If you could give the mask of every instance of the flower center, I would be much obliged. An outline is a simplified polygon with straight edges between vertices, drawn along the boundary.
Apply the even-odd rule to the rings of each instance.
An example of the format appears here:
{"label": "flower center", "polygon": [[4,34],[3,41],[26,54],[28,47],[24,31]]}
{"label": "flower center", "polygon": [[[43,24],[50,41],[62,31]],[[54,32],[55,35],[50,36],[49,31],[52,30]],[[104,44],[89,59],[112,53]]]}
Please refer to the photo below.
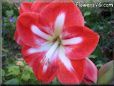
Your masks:
{"label": "flower center", "polygon": [[[32,32],[36,35],[46,40],[46,46],[42,46],[41,45],[41,50],[40,48],[39,51],[37,51],[38,49],[36,49],[34,48],[29,50],[30,53],[36,52],[36,51],[38,52],[42,51],[42,47],[43,47],[43,50],[45,50],[44,47],[46,47],[47,52],[46,53],[42,59],[41,62],[43,65],[43,72],[47,72],[46,71],[50,63],[54,61],[51,60],[53,60],[57,57],[59,57],[59,58],[63,64],[64,64],[67,69],[72,70],[72,68],[73,70],[72,65],[70,61],[66,55],[65,54],[65,47],[63,46],[68,45],[70,45],[77,44],[81,42],[82,42],[82,37],[76,37],[68,39],[62,39],[62,34],[61,36],[64,27],[65,19],[65,13],[60,13],[57,17],[54,24],[54,31],[52,36],[49,35],[40,30],[41,29],[36,26],[37,25],[32,25],[31,28]],[[47,46],[49,43],[50,45],[49,47]],[[56,54],[57,51],[57,56]]]}
{"label": "flower center", "polygon": [[61,42],[62,39],[58,36],[54,38],[53,41],[54,42],[58,41],[59,44],[57,45],[60,46],[62,41]]}

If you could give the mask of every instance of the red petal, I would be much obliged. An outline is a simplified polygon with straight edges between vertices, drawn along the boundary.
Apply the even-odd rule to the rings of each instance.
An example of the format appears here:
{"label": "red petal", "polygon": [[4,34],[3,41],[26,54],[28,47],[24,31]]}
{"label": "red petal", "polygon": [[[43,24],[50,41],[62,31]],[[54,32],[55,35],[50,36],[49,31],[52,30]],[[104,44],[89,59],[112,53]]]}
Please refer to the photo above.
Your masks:
{"label": "red petal", "polygon": [[67,27],[75,25],[83,26],[84,24],[84,20],[82,15],[78,7],[70,0],[70,2],[65,2],[65,0],[62,0],[60,1],[61,3],[58,2],[58,0],[56,0],[54,1],[48,5],[45,9],[41,11],[41,15],[43,19],[43,21],[44,19],[46,23],[49,23],[50,27],[52,24],[53,26],[57,17],[61,12],[65,13],[65,22],[64,26]]}
{"label": "red petal", "polygon": [[[82,80],[84,76],[84,70],[85,60],[77,60],[79,61],[73,60],[75,61],[71,61],[72,65],[74,69],[74,71],[70,71],[66,69],[66,67],[60,62],[62,61],[58,61],[59,67],[59,69],[57,73],[58,80],[63,84],[79,84]],[[61,58],[62,58],[62,57],[61,56]]]}
{"label": "red petal", "polygon": [[[45,52],[29,53],[28,50],[31,47],[25,46],[22,47],[22,55],[23,55],[24,59],[28,65],[32,66],[35,63],[35,61],[37,61],[37,63],[36,64],[38,64],[42,58],[42,56]],[[37,60],[36,60],[37,59]]]}
{"label": "red petal", "polygon": [[[21,14],[25,12],[30,12],[31,10],[32,2],[23,2],[20,6],[19,13]],[[14,37],[14,38],[19,45],[23,45],[23,44],[17,31],[16,30]]]}
{"label": "red petal", "polygon": [[35,1],[32,5],[31,10],[35,12],[40,13],[40,11],[42,11],[47,5],[53,1],[54,0],[47,0],[49,1],[45,0],[39,0]]}
{"label": "red petal", "polygon": [[56,74],[57,69],[57,65],[55,61],[54,61],[51,63],[49,65],[46,71],[44,73],[43,70],[43,66],[44,66],[42,62],[41,64],[41,61],[45,54],[45,52],[36,53],[30,54],[27,55],[27,50],[30,48],[26,46],[25,47],[24,46],[22,50],[23,56],[25,60],[32,68],[35,75],[38,80],[44,83],[50,83],[54,78]]}
{"label": "red petal", "polygon": [[[56,62],[54,62],[50,64],[49,65],[46,71],[47,72],[43,72],[43,66],[45,65],[39,64],[39,65],[37,69],[37,72],[35,74],[38,80],[42,81],[44,83],[50,83],[55,77],[57,72],[58,66],[57,68]],[[34,68],[33,70],[35,70]]]}
{"label": "red petal", "polygon": [[20,45],[24,45],[20,37],[19,36],[18,32],[16,31],[15,30],[14,39],[17,43],[18,44]]}
{"label": "red petal", "polygon": [[85,73],[85,75],[83,81],[85,84],[89,84],[96,83],[97,79],[98,70],[97,69],[95,65],[91,60],[87,59],[86,61],[86,65],[85,70],[86,68]]}
{"label": "red petal", "polygon": [[20,11],[19,13],[21,14],[25,12],[30,12],[31,10],[32,2],[23,2],[20,7],[20,8],[19,12]]}
{"label": "red petal", "polygon": [[20,37],[24,44],[28,45],[29,46],[37,46],[43,43],[44,42],[46,41],[40,37],[36,35],[32,32],[31,27],[33,25],[37,26],[40,30],[41,29],[42,32],[46,33],[43,31],[42,30],[46,30],[44,29],[46,28],[42,29],[42,28],[39,22],[39,15],[35,13],[23,13],[25,14],[20,15],[17,21],[16,28],[17,31]]}
{"label": "red petal", "polygon": [[62,38],[67,39],[75,37],[81,37],[82,38],[82,42],[79,43],[71,46],[66,46],[66,53],[69,58],[74,59],[82,59],[87,57],[93,52],[97,45],[99,40],[99,35],[98,34],[94,32],[90,29],[86,27],[74,27],[66,29],[65,28],[63,35],[65,35],[65,34],[67,35]]}

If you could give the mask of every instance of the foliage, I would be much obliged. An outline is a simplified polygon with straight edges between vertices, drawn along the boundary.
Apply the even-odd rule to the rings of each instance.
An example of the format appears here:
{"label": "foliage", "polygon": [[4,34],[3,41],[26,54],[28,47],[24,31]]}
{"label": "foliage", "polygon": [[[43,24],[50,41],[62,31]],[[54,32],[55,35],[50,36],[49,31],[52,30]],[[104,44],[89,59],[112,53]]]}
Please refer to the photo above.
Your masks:
{"label": "foliage", "polygon": [[114,76],[113,78],[114,70],[114,60],[112,61],[111,61],[102,66],[99,71],[98,84],[114,84]]}
{"label": "foliage", "polygon": [[[8,2],[3,2],[2,5],[2,23],[3,21],[2,28],[2,42],[3,40],[2,50],[3,54],[2,57],[3,65],[2,63],[3,68],[1,70],[0,68],[0,72],[2,72],[2,76],[3,84],[40,84],[40,82],[38,82],[34,76],[34,75],[30,67],[27,66],[23,60],[20,52],[20,48],[15,42],[13,39],[14,32],[15,30],[16,20],[18,15],[19,15],[18,11],[18,7],[19,3],[23,0],[17,0],[20,2],[11,3],[10,0],[5,0]],[[114,34],[112,25],[112,21],[114,18],[112,13],[113,9],[114,8],[90,8],[84,7],[86,8],[80,8],[83,13],[84,16],[86,21],[85,22],[86,26],[90,27],[91,28],[95,31],[100,34],[100,40],[98,45],[95,51],[90,55],[90,59],[95,63],[98,68],[98,69],[102,67],[101,66],[111,60],[112,60],[113,47],[114,39],[113,41]],[[54,84],[59,84],[56,79],[51,83]],[[34,0],[30,0],[28,1],[32,1]],[[106,76],[109,77],[109,75]]]}
{"label": "foliage", "polygon": [[2,23],[3,21],[2,28],[2,37],[3,45],[2,50],[3,54],[2,57],[3,65],[2,63],[3,69],[0,69],[2,73],[2,76],[3,84],[13,85],[18,84],[26,84],[24,83],[32,84],[36,84],[38,83],[30,67],[27,66],[23,60],[21,55],[19,51],[20,51],[20,47],[16,44],[13,37],[15,29],[16,21],[17,17],[19,13],[18,14],[18,9],[16,4],[7,2],[3,2],[2,5],[3,6],[2,9]]}
{"label": "foliage", "polygon": [[103,64],[111,60],[112,58],[113,60],[112,56],[113,48],[114,38],[114,34],[113,29],[114,27],[112,27],[113,14],[112,9],[114,8],[90,8],[92,9],[88,8],[81,8],[86,20],[85,22],[86,26],[90,27],[91,28],[96,32],[100,34],[100,38],[99,43],[96,49],[93,53],[91,57],[90,55],[91,60],[96,64],[98,68],[102,66],[102,64]]}

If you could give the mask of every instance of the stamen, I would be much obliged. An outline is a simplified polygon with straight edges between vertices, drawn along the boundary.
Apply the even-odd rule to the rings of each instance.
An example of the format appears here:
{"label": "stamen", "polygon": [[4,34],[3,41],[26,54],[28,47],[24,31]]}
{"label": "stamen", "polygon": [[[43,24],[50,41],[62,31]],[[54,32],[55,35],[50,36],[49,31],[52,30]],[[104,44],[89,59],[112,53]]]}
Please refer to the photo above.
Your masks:
{"label": "stamen", "polygon": [[37,35],[44,39],[48,40],[52,37],[51,36],[41,31],[36,25],[32,25],[31,28],[32,32]]}
{"label": "stamen", "polygon": [[62,44],[65,45],[71,45],[78,44],[82,42],[82,38],[80,37],[76,37],[74,38],[63,40],[62,39]]}

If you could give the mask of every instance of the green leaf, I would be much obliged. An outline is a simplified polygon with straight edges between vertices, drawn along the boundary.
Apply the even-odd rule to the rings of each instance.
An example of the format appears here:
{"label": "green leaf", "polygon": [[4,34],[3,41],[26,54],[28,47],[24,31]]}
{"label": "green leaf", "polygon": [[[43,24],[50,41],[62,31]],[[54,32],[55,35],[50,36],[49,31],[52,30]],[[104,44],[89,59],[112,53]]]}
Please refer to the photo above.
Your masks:
{"label": "green leaf", "polygon": [[103,57],[101,50],[99,46],[98,45],[93,54],[94,55],[98,57]]}
{"label": "green leaf", "polygon": [[20,73],[20,69],[19,66],[9,66],[8,69],[9,75],[18,75]]}
{"label": "green leaf", "polygon": [[100,63],[95,66],[100,67],[103,65]]}
{"label": "green leaf", "polygon": [[19,84],[19,80],[17,78],[13,78],[13,79],[8,80],[3,84],[10,85],[15,85]]}
{"label": "green leaf", "polygon": [[4,79],[3,78],[4,75],[5,77],[5,72],[1,67],[0,69],[0,80]]}
{"label": "green leaf", "polygon": [[30,72],[28,73],[33,73],[32,68],[28,66],[27,67],[26,65],[24,70]]}
{"label": "green leaf", "polygon": [[30,73],[26,71],[24,72],[23,73],[21,77],[22,80],[27,81],[31,78],[30,75]]}
{"label": "green leaf", "polygon": [[56,77],[51,84],[52,85],[60,85],[60,84],[57,79]]}
{"label": "green leaf", "polygon": [[13,10],[7,10],[6,13],[7,16],[9,17],[13,16],[14,13]]}
{"label": "green leaf", "polygon": [[90,11],[86,11],[84,14],[84,16],[88,16],[92,14],[91,13]]}
{"label": "green leaf", "polygon": [[98,56],[95,55],[91,55],[88,57],[94,59]]}
{"label": "green leaf", "polygon": [[4,76],[5,75],[5,71],[1,68],[0,69],[0,76]]}
{"label": "green leaf", "polygon": [[114,70],[114,60],[112,61],[111,61],[102,66],[99,71],[98,80],[98,84],[107,84],[111,83],[114,78],[114,74],[113,76]]}

